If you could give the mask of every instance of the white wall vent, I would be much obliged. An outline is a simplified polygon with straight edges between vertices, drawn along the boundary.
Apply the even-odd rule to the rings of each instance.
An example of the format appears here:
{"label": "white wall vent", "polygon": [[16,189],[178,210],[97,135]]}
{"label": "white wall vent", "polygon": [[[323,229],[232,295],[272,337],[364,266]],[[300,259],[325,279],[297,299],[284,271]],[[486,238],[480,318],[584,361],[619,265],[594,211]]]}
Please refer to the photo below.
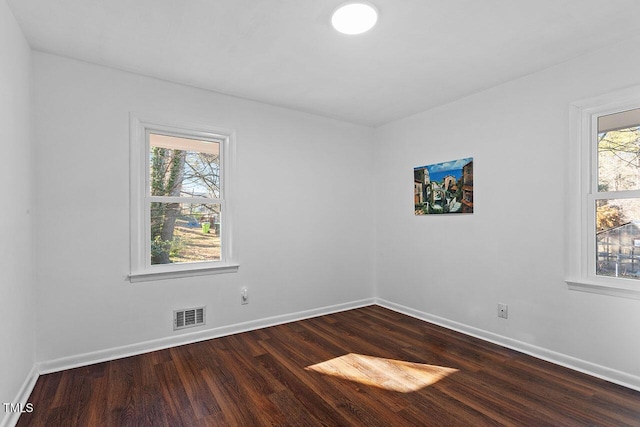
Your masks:
{"label": "white wall vent", "polygon": [[177,330],[206,324],[205,323],[205,307],[200,307],[196,308],[187,309],[179,310],[175,310],[173,317],[174,330]]}

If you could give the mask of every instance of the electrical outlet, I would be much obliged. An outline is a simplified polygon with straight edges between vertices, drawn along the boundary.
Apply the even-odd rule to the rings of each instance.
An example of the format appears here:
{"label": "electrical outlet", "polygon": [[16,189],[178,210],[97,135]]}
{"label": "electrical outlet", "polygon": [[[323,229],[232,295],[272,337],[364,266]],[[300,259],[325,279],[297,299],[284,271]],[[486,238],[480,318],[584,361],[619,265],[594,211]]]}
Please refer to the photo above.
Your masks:
{"label": "electrical outlet", "polygon": [[498,317],[501,318],[507,319],[508,317],[508,305],[506,304],[498,303]]}
{"label": "electrical outlet", "polygon": [[241,304],[243,305],[248,304],[249,300],[248,299],[248,291],[247,287],[242,287],[241,290]]}

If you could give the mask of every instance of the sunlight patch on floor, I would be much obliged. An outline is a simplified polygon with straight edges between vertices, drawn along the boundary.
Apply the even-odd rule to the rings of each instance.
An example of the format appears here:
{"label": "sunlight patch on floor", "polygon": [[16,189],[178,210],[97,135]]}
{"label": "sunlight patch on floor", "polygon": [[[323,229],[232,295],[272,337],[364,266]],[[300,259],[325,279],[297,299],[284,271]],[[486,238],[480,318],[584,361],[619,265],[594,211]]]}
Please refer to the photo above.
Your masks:
{"label": "sunlight patch on floor", "polygon": [[405,393],[416,391],[432,384],[458,371],[457,369],[439,366],[403,361],[351,353],[323,362],[309,366],[305,369],[376,387],[382,388],[387,390]]}

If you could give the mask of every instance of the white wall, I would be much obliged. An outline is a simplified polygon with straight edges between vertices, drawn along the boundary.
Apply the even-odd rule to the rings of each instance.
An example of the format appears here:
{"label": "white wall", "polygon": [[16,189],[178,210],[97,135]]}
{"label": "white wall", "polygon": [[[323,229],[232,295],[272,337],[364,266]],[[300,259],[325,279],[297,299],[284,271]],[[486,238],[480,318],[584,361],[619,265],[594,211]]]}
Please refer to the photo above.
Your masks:
{"label": "white wall", "polygon": [[[199,330],[210,329],[357,302],[373,296],[373,242],[372,187],[366,184],[373,158],[371,129],[305,114],[36,52],[34,56],[35,124],[38,195],[41,213],[38,217],[38,361],[46,361],[177,336],[195,330],[172,331],[172,310],[207,305],[207,325]],[[156,115],[237,130],[237,190],[234,251],[240,264],[239,273],[131,284],[126,278],[129,268],[129,115],[131,111],[152,116]],[[240,306],[240,286],[249,286],[250,304]]]}
{"label": "white wall", "polygon": [[[569,136],[569,103],[640,83],[640,44],[633,40],[628,42],[494,88],[458,101],[379,128],[376,134],[376,268],[378,297],[404,310],[586,370],[640,387],[640,333],[640,301],[568,290],[564,283],[566,171]],[[474,215],[413,216],[412,167],[455,159],[474,156]],[[509,320],[497,318],[498,302],[509,304]]]}
{"label": "white wall", "polygon": [[[5,1],[0,1],[0,59],[0,103],[0,146],[2,163],[0,167],[0,180],[2,191],[0,202],[0,235],[2,239],[0,246],[0,311],[3,324],[0,330],[0,403],[17,403],[16,398],[35,362],[35,314],[34,293],[35,277],[33,241],[33,167],[30,135],[31,79],[31,64],[30,49]],[[0,425],[5,414],[4,407],[0,407]]]}

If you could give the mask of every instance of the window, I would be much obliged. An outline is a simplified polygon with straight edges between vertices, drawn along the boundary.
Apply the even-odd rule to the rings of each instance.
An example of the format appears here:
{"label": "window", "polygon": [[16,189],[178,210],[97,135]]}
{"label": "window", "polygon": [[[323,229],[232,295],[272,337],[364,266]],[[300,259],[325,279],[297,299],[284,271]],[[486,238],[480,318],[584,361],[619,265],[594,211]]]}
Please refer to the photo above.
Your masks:
{"label": "window", "polygon": [[635,89],[572,105],[573,136],[574,142],[570,158],[570,169],[577,172],[569,178],[569,212],[567,225],[569,246],[568,255],[568,286],[572,289],[635,298],[640,298],[640,89]]}
{"label": "window", "polygon": [[596,262],[595,269],[596,275],[626,278],[640,280],[640,248],[635,244],[640,238],[640,109],[634,109],[603,116],[597,118],[597,141],[596,145],[597,165],[594,187],[594,191],[596,230]]}
{"label": "window", "polygon": [[231,261],[231,223],[232,217],[229,194],[232,159],[231,153],[233,132],[199,126],[169,124],[165,121],[142,119],[132,114],[131,124],[131,281],[138,281],[194,275],[236,271],[238,266]]}

